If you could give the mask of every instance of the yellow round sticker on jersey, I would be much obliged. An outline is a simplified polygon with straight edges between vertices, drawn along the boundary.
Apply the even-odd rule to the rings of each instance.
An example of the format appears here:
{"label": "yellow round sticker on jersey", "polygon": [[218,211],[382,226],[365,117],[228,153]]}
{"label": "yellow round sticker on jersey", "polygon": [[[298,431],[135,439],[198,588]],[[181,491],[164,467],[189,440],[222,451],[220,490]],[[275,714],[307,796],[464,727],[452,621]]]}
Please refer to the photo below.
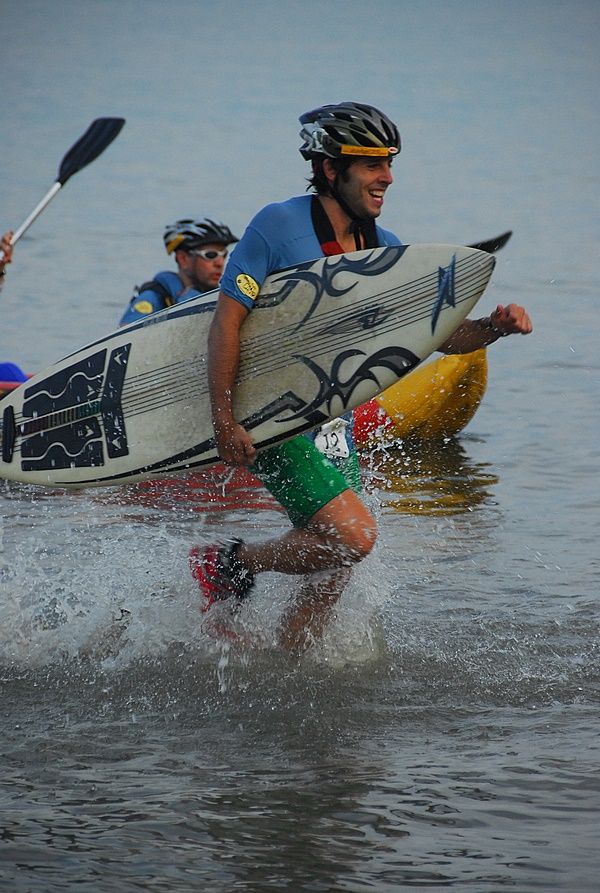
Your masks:
{"label": "yellow round sticker on jersey", "polygon": [[152,313],[154,308],[150,302],[144,300],[136,303],[133,308],[137,312],[143,314],[148,314]]}
{"label": "yellow round sticker on jersey", "polygon": [[254,301],[258,295],[260,288],[257,282],[253,278],[246,274],[239,274],[236,278],[236,284],[243,295]]}

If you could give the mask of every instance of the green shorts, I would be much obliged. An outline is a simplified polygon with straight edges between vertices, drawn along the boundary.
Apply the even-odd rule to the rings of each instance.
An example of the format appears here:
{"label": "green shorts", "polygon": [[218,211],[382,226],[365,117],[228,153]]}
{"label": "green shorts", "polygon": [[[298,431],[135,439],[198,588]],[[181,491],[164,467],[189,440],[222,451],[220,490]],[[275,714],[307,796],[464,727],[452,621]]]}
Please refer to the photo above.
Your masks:
{"label": "green shorts", "polygon": [[294,527],[305,527],[314,514],[334,498],[349,488],[360,494],[362,488],[358,456],[354,450],[347,459],[330,460],[321,453],[310,439],[301,435],[260,452],[251,470],[286,510]]}

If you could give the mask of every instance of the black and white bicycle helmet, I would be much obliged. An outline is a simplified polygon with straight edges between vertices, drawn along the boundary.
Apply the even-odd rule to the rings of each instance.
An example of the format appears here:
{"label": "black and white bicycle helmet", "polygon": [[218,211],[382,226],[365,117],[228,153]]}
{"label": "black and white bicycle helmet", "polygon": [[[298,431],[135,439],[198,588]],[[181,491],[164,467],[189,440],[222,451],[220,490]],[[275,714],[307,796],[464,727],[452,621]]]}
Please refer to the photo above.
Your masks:
{"label": "black and white bicycle helmet", "polygon": [[207,218],[201,219],[181,219],[170,225],[166,226],[163,237],[167,253],[171,255],[176,249],[192,250],[212,243],[228,245],[239,240],[226,225]]}
{"label": "black and white bicycle helmet", "polygon": [[397,127],[387,116],[373,106],[352,102],[326,105],[303,114],[299,120],[303,126],[300,135],[303,140],[300,152],[307,161],[322,155],[332,158],[358,156],[394,156],[400,152],[401,142]]}

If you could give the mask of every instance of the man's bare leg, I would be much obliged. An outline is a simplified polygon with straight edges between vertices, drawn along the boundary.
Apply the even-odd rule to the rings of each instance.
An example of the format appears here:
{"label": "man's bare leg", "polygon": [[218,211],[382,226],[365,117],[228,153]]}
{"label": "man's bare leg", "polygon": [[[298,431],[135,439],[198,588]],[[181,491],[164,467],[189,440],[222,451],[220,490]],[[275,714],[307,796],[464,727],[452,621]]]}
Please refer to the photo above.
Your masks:
{"label": "man's bare leg", "polygon": [[315,640],[322,636],[333,607],[339,599],[350,577],[352,566],[368,555],[375,544],[377,532],[375,519],[353,490],[347,490],[334,499],[313,516],[306,528],[293,530],[276,540],[257,545],[242,544],[236,554],[236,559],[254,573],[269,571],[290,574],[313,574],[320,571],[331,571],[317,578],[307,580],[294,604],[287,612],[282,623],[279,640],[283,648],[294,653],[301,653]]}
{"label": "man's bare leg", "polygon": [[337,571],[327,572],[317,580],[309,579],[292,605],[283,617],[279,633],[278,642],[283,649],[294,654],[301,654],[316,640],[321,639],[332,612],[351,576],[351,567],[346,567]]}
{"label": "man's bare leg", "polygon": [[260,544],[242,544],[236,552],[236,559],[249,570],[255,573],[270,571],[294,575],[304,574],[350,566],[367,556],[375,544],[377,533],[375,520],[358,496],[351,490],[346,490],[327,504],[311,518],[306,528],[295,529],[277,539]]}

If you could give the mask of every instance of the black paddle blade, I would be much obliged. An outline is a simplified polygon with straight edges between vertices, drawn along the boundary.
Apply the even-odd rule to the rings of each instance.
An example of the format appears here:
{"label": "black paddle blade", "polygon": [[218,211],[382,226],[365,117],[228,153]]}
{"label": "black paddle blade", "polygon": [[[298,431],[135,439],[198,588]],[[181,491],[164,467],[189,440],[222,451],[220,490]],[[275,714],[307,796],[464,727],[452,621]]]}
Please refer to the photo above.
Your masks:
{"label": "black paddle blade", "polygon": [[508,241],[512,235],[512,231],[507,231],[502,234],[492,239],[473,244],[468,246],[469,247],[483,251],[487,253],[494,253],[502,248]]}
{"label": "black paddle blade", "polygon": [[88,129],[72,147],[68,150],[61,163],[57,180],[62,186],[73,175],[98,157],[118,135],[125,123],[125,118],[99,118],[94,120]]}

